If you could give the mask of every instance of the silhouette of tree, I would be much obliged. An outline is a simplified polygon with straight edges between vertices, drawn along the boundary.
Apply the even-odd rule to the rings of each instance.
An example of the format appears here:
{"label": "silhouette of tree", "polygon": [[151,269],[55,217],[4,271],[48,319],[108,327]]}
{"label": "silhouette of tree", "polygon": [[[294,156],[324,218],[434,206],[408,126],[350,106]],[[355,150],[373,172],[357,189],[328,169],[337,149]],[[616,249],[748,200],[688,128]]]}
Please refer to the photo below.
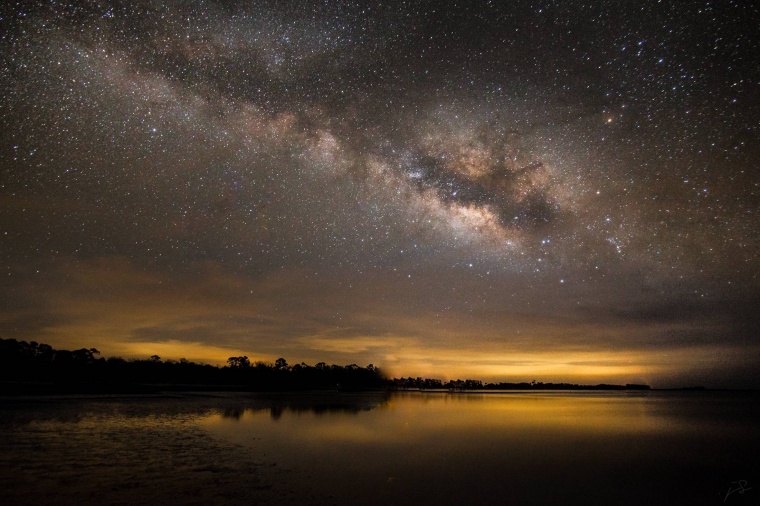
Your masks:
{"label": "silhouette of tree", "polygon": [[229,367],[233,369],[240,369],[249,368],[251,365],[249,358],[246,356],[240,356],[238,357],[232,357],[228,358],[227,362]]}

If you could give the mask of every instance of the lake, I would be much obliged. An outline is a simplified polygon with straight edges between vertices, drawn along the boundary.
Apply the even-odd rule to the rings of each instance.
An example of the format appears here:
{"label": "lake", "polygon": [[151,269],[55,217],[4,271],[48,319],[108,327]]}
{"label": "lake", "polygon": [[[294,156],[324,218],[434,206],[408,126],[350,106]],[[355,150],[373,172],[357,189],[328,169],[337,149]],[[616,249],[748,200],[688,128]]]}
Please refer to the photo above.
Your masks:
{"label": "lake", "polygon": [[365,505],[550,504],[760,504],[760,396],[756,393],[720,392],[650,392],[536,392],[462,393],[435,392],[361,393],[183,395],[172,397],[98,398],[4,400],[0,409],[0,487],[6,504],[357,504]]}

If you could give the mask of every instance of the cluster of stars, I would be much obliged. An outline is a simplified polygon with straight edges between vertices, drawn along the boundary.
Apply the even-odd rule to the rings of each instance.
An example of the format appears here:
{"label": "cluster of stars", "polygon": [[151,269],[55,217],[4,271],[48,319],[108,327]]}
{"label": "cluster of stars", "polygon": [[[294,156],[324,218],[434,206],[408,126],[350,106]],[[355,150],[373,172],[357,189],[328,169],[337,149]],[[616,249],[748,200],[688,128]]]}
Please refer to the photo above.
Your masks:
{"label": "cluster of stars", "polygon": [[346,2],[286,6],[265,0],[232,6],[215,2],[197,4],[169,1],[138,4],[46,2],[21,2],[2,6],[0,115],[7,126],[1,136],[2,257],[10,276],[29,264],[50,266],[62,258],[126,257],[138,265],[177,272],[209,261],[247,279],[294,271],[339,276],[349,272],[388,272],[424,286],[442,286],[466,272],[472,281],[466,312],[519,310],[523,307],[607,306],[634,300],[643,313],[666,298],[712,299],[718,314],[737,297],[757,296],[758,227],[758,62],[757,8],[745,2],[592,2],[524,2],[469,4]]}

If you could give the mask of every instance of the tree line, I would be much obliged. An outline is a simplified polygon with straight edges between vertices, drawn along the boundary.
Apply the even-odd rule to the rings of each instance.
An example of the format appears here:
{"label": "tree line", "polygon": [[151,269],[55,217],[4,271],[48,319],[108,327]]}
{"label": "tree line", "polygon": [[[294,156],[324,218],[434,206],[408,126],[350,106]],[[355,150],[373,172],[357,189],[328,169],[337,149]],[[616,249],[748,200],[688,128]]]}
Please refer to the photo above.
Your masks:
{"label": "tree line", "polygon": [[470,379],[463,380],[459,379],[446,382],[438,379],[403,377],[388,380],[388,384],[391,388],[400,389],[431,390],[522,390],[650,390],[650,385],[634,384],[619,385],[611,384],[584,385],[569,383],[519,382],[520,383],[506,382],[491,383]]}
{"label": "tree line", "polygon": [[202,364],[186,360],[162,360],[157,354],[145,359],[102,358],[98,349],[58,350],[47,344],[0,338],[0,392],[12,393],[81,392],[89,393],[146,392],[161,389],[268,391],[299,390],[366,390],[371,389],[477,391],[482,390],[649,390],[650,386],[637,384],[615,385],[608,384],[584,385],[565,383],[524,382],[516,383],[490,383],[472,379],[443,381],[439,379],[421,378],[387,378],[380,369],[371,364],[363,368],[355,364],[342,366],[320,362],[314,365],[302,363],[291,365],[282,357],[272,363],[261,361],[252,362],[247,356],[232,356],[224,367]]}
{"label": "tree line", "polygon": [[126,360],[119,357],[102,358],[96,348],[84,348],[77,350],[57,350],[46,344],[0,338],[0,378],[6,391],[21,390],[33,393],[37,391],[142,391],[160,388],[214,389],[259,391],[326,389],[362,390],[385,387],[387,380],[379,369],[371,364],[364,368],[354,364],[343,366],[331,365],[321,362],[313,366],[303,363],[291,365],[282,357],[271,363],[259,361],[252,363],[247,356],[230,357],[223,367],[196,363],[182,358],[178,361],[162,360],[157,354],[147,359]]}

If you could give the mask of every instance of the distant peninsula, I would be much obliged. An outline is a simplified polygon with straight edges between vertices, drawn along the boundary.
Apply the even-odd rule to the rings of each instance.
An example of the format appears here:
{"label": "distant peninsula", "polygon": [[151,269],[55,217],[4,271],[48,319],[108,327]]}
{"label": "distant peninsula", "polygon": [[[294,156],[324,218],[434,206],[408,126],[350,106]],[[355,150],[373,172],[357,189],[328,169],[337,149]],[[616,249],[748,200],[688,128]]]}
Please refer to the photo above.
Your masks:
{"label": "distant peninsula", "polygon": [[569,383],[535,382],[504,382],[492,383],[469,379],[465,380],[451,380],[446,382],[436,379],[410,378],[388,379],[388,386],[396,389],[468,391],[473,390],[650,390],[651,386],[643,384],[627,384],[623,385],[607,384],[585,385]]}

